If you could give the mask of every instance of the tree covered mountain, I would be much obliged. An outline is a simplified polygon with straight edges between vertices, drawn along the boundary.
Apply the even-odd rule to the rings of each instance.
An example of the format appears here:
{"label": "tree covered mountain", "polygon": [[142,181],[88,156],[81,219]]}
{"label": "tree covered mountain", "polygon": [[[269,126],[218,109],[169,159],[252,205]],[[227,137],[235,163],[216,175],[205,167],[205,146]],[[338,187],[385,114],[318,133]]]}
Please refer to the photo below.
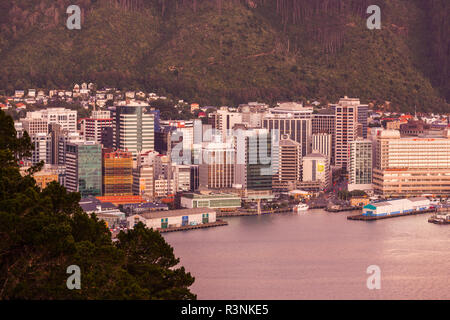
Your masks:
{"label": "tree covered mountain", "polygon": [[[65,26],[67,17],[66,8],[73,2],[66,0],[10,0],[1,2],[0,43],[0,88],[10,91],[15,88],[40,87],[65,87],[84,81],[92,81],[101,86],[155,90],[205,104],[231,104],[257,100],[272,102],[279,100],[312,98],[333,101],[344,95],[361,97],[365,101],[392,102],[393,107],[401,110],[448,111],[450,94],[449,60],[450,50],[450,28],[448,20],[450,4],[447,0],[378,0],[374,2],[365,0],[82,0],[77,1],[82,10],[82,30],[68,30]],[[382,30],[368,30],[366,26],[366,9],[371,4],[380,5],[382,15]]]}

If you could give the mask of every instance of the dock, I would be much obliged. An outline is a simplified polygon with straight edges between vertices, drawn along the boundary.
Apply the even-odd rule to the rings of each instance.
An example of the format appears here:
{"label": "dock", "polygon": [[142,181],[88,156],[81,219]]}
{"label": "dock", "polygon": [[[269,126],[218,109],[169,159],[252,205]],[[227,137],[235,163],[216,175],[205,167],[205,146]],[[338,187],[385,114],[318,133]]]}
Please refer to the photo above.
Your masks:
{"label": "dock", "polygon": [[379,216],[368,216],[360,215],[348,216],[347,219],[350,220],[371,221],[384,219],[393,218],[404,216],[418,215],[427,213],[436,212],[436,209],[427,209],[429,210],[412,211],[412,212],[396,214],[391,215]]}
{"label": "dock", "polygon": [[292,213],[292,209],[290,208],[281,208],[283,209],[263,210],[262,210],[260,214],[255,210],[256,211],[251,210],[247,211],[243,211],[225,212],[217,212],[216,215],[218,217],[229,217],[250,216],[255,216],[269,214],[291,213]]}
{"label": "dock", "polygon": [[325,211],[330,212],[338,212],[351,211],[360,210],[363,208],[359,207],[347,207],[331,208],[327,208],[329,207],[325,208]]}
{"label": "dock", "polygon": [[236,211],[234,212],[217,212],[216,215],[218,217],[228,217],[245,216],[255,216],[259,214],[255,211],[247,211],[249,212],[243,211]]}
{"label": "dock", "polygon": [[194,225],[189,225],[176,227],[162,228],[158,228],[157,230],[161,233],[190,230],[197,229],[209,228],[213,227],[224,226],[228,225],[227,221],[220,220],[216,220],[216,222],[206,223]]}

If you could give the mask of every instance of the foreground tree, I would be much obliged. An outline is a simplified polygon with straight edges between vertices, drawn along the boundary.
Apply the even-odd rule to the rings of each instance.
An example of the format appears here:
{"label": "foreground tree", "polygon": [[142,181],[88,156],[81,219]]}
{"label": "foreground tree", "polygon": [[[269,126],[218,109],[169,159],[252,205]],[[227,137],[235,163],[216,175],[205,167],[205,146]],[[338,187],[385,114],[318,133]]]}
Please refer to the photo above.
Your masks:
{"label": "foreground tree", "polygon": [[[175,258],[173,250],[159,233],[148,229],[141,224],[137,225],[133,231],[119,234],[117,243],[112,242],[110,232],[104,223],[96,218],[85,213],[78,204],[81,196],[77,193],[68,193],[65,188],[57,183],[52,183],[43,190],[39,190],[31,174],[40,167],[35,167],[22,176],[18,164],[23,157],[29,156],[31,144],[27,135],[17,140],[12,118],[0,110],[0,299],[196,299],[189,289],[195,279],[181,267],[177,268],[179,260]],[[70,275],[65,272],[70,265],[78,265],[81,271],[81,289],[69,290],[66,284],[67,279]]]}

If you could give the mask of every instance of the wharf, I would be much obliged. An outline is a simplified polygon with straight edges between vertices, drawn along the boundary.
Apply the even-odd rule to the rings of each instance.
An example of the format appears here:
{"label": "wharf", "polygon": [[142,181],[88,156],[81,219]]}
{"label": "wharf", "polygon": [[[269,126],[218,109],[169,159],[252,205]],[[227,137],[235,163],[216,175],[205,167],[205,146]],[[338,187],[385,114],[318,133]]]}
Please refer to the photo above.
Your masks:
{"label": "wharf", "polygon": [[350,220],[354,220],[369,221],[393,218],[404,216],[408,216],[422,214],[433,212],[436,212],[436,209],[428,209],[430,210],[413,211],[411,212],[398,214],[381,216],[366,216],[362,215],[348,216],[347,219]]}
{"label": "wharf", "polygon": [[194,225],[189,225],[177,227],[161,228],[156,229],[161,233],[171,232],[180,231],[184,231],[189,230],[206,228],[222,226],[228,225],[227,221],[220,220],[216,220],[216,222],[206,223]]}
{"label": "wharf", "polygon": [[330,212],[338,212],[351,211],[360,210],[363,208],[359,207],[348,207],[332,208],[327,208],[329,207],[325,208],[325,211]]}
{"label": "wharf", "polygon": [[259,214],[256,212],[239,212],[239,211],[237,212],[219,213],[216,214],[217,217],[228,217],[245,216],[255,216]]}

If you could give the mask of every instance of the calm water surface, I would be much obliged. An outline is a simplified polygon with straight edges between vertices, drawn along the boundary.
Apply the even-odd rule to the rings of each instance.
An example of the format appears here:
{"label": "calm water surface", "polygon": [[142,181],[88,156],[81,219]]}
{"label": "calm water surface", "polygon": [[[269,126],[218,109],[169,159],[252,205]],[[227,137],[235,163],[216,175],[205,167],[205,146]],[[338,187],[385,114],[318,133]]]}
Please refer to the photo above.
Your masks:
{"label": "calm water surface", "polygon": [[[346,220],[347,213],[329,213],[319,210],[311,210],[299,215],[290,214],[227,218],[229,226],[163,234],[165,239],[172,245],[183,266],[197,278],[191,290],[201,299],[450,299],[450,225],[435,225],[427,222],[428,215],[395,218],[371,222]],[[366,270],[369,265],[378,265],[381,269],[381,290],[369,290],[366,286],[367,275]]]}

